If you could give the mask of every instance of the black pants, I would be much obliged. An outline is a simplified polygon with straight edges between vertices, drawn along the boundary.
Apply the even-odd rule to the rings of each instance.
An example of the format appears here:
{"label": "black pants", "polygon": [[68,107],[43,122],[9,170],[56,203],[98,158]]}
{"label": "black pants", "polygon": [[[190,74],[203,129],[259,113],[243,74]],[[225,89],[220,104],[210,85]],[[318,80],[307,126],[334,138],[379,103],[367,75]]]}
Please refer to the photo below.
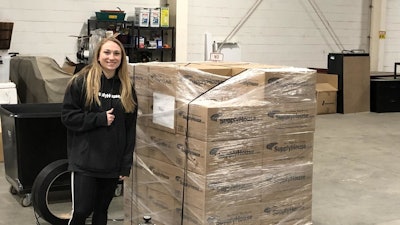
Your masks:
{"label": "black pants", "polygon": [[114,196],[115,190],[118,182],[118,178],[113,179],[105,178],[99,178],[86,176],[79,173],[73,172],[71,174],[72,200],[72,208],[73,206],[72,216],[69,222],[69,225],[85,225],[86,220],[93,212],[92,219],[92,225],[106,225],[108,217],[108,209],[111,202]]}

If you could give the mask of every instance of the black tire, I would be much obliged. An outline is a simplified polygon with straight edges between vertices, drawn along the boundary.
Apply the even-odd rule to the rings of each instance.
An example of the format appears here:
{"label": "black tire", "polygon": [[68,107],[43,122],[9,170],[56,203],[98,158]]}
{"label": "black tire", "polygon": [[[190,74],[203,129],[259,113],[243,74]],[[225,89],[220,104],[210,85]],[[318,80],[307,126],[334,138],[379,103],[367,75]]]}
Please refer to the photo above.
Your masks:
{"label": "black tire", "polygon": [[38,175],[35,180],[32,187],[32,204],[35,211],[38,215],[51,224],[58,225],[67,225],[69,220],[70,219],[62,218],[58,217],[51,212],[48,207],[48,199],[47,199],[50,188],[56,179],[62,175],[68,173],[67,169],[68,163],[66,159],[62,159],[53,162],[44,167]]}

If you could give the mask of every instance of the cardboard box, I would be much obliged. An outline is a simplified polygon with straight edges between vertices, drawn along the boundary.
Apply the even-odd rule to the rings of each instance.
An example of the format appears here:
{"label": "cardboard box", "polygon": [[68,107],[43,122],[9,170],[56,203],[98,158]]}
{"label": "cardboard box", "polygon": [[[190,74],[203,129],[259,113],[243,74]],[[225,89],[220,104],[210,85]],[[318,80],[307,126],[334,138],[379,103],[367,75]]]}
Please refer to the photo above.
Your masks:
{"label": "cardboard box", "polygon": [[137,95],[138,113],[137,124],[141,127],[146,127],[148,126],[151,115],[150,106],[149,107],[150,99],[148,96]]}
{"label": "cardboard box", "polygon": [[303,164],[295,164],[291,165],[285,164],[278,168],[274,168],[266,167],[263,168],[262,177],[260,184],[262,196],[262,202],[268,202],[274,199],[286,199],[292,197],[306,195],[311,195],[312,189],[313,167],[313,163],[305,163]]}
{"label": "cardboard box", "polygon": [[270,224],[272,225],[285,224],[289,225],[294,224],[312,224],[312,217],[311,219],[312,211],[312,200],[311,195],[294,195],[288,198],[276,200],[272,200],[262,203],[261,213],[260,218],[260,224]]}
{"label": "cardboard box", "polygon": [[337,75],[331,74],[327,74],[317,73],[316,93],[317,97],[317,114],[325,114],[336,113],[337,109],[337,99],[338,83],[338,79]]}
{"label": "cardboard box", "polygon": [[134,179],[138,186],[143,185],[149,188],[168,194],[177,199],[182,199],[183,195],[183,187],[181,181],[183,181],[185,176],[184,170],[168,163],[167,163],[147,157],[141,155],[137,155],[137,159],[135,163],[135,169],[134,167],[136,177]]}
{"label": "cardboard box", "polygon": [[222,208],[213,211],[208,209],[199,209],[195,207],[184,205],[185,209],[183,211],[183,223],[181,224],[188,225],[211,224],[216,224],[249,225],[266,225],[260,222],[261,212],[261,204],[246,204],[242,205],[236,204],[226,208]]}
{"label": "cardboard box", "polygon": [[151,92],[149,89],[148,83],[149,71],[149,67],[148,67],[143,64],[137,64],[132,63],[128,64],[132,67],[132,72],[133,72],[132,76],[135,87],[136,94],[138,95],[147,96],[151,96]]}
{"label": "cardboard box", "polygon": [[215,141],[239,139],[244,139],[254,137],[263,137],[267,132],[278,133],[304,132],[313,131],[315,128],[315,102],[294,103],[276,104],[250,100],[231,103],[230,101],[218,101],[197,99],[189,104],[189,106],[180,106],[176,123],[178,133],[203,141]]}
{"label": "cardboard box", "polygon": [[179,199],[174,198],[171,194],[167,194],[154,189],[148,188],[146,198],[142,200],[142,204],[146,206],[146,210],[139,212],[135,212],[136,214],[149,215],[148,213],[151,212],[152,219],[152,223],[163,225],[179,224],[181,220],[180,217],[180,208],[182,208],[182,204]]}
{"label": "cardboard box", "polygon": [[181,66],[178,71],[177,87],[179,87],[177,90],[177,96],[178,100],[182,101],[189,102],[211,89],[229,79],[229,75],[232,75],[233,71],[229,69],[222,67],[211,66],[195,65],[190,64],[186,66]]}
{"label": "cardboard box", "polygon": [[180,87],[177,86],[178,72],[178,67],[177,67],[173,65],[160,64],[156,65],[152,65],[149,69],[148,86],[152,93],[152,94],[155,92],[174,97],[176,97],[176,89]]}
{"label": "cardboard box", "polygon": [[[185,135],[187,133],[188,136],[203,141],[216,141],[238,139],[243,139],[263,136],[266,122],[265,108],[264,104],[256,101],[252,102],[251,101],[245,102],[241,105],[228,105],[224,106],[220,101],[204,100],[206,101],[194,101],[187,107],[181,107],[182,113],[179,114],[177,121],[178,131]],[[238,129],[239,126],[243,129]]]}
{"label": "cardboard box", "polygon": [[154,159],[193,172],[203,175],[214,175],[218,176],[222,173],[229,173],[229,171],[235,172],[237,168],[245,169],[248,175],[258,174],[261,169],[263,152],[264,138],[256,138],[208,142],[197,140],[193,138],[188,138],[184,135],[174,134],[154,128],[148,127],[145,132],[138,132],[137,137],[137,141],[136,154]]}
{"label": "cardboard box", "polygon": [[185,160],[186,156],[185,151],[185,137],[181,135],[175,134],[150,127],[146,129],[146,133],[137,135],[140,144],[138,148],[136,148],[136,153],[142,156],[148,157],[179,168],[183,169],[185,165]]}
{"label": "cardboard box", "polygon": [[[133,224],[143,224],[143,216],[151,215],[153,223],[162,225],[179,224],[181,212],[182,204],[178,199],[169,194],[155,190],[143,185],[138,189],[128,189],[124,186],[128,186],[132,184],[132,182],[126,182],[127,184],[123,186],[127,192],[124,192],[125,199],[129,199],[128,201],[124,201],[124,214],[129,217],[129,222]],[[129,196],[129,193],[134,193],[134,195]],[[132,190],[135,192],[128,192]],[[132,204],[133,201],[136,204]]]}
{"label": "cardboard box", "polygon": [[[188,171],[186,174],[186,179],[184,183],[185,190],[184,191],[184,201],[185,205],[205,211],[217,211],[226,208],[228,208],[233,205],[240,205],[256,203],[260,203],[262,196],[262,189],[260,185],[263,182],[260,182],[261,174],[261,170],[258,170],[255,175],[251,167],[247,168],[241,168],[242,174],[237,173],[233,177],[225,175],[235,173],[232,171],[221,172],[220,174],[201,175]],[[247,170],[252,171],[252,175],[248,174]],[[241,167],[236,167],[237,171]]]}
{"label": "cardboard box", "polygon": [[297,133],[278,134],[276,135],[267,135],[264,137],[263,154],[262,152],[263,164],[263,168],[280,168],[286,165],[294,165],[304,163],[308,163],[312,162],[313,158],[314,132],[299,132]]}
{"label": "cardboard box", "polygon": [[187,170],[202,175],[208,175],[219,176],[225,173],[235,173],[238,168],[240,168],[242,174],[252,175],[259,174],[261,169],[263,146],[263,138],[256,138],[207,142],[202,141],[192,138],[187,138]]}

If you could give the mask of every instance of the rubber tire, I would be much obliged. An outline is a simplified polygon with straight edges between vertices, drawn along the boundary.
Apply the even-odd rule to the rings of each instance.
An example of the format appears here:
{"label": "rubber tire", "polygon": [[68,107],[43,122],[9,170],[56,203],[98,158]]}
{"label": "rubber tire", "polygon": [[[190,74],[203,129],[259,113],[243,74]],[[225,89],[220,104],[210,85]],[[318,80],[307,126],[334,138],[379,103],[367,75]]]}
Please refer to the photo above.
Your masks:
{"label": "rubber tire", "polygon": [[32,204],[35,211],[38,215],[51,224],[64,225],[68,225],[69,219],[60,218],[51,213],[47,205],[47,195],[48,191],[52,184],[58,177],[67,172],[68,163],[66,159],[62,159],[53,162],[44,167],[38,175],[35,180],[32,187]]}

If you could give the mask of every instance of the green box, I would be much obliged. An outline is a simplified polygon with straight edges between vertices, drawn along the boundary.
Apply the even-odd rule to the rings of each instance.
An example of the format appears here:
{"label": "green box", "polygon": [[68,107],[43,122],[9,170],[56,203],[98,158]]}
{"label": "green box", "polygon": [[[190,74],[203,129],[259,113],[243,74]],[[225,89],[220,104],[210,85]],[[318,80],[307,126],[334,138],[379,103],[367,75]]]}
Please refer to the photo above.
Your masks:
{"label": "green box", "polygon": [[96,12],[96,16],[97,20],[103,20],[101,21],[107,20],[124,21],[126,13],[120,12]]}

